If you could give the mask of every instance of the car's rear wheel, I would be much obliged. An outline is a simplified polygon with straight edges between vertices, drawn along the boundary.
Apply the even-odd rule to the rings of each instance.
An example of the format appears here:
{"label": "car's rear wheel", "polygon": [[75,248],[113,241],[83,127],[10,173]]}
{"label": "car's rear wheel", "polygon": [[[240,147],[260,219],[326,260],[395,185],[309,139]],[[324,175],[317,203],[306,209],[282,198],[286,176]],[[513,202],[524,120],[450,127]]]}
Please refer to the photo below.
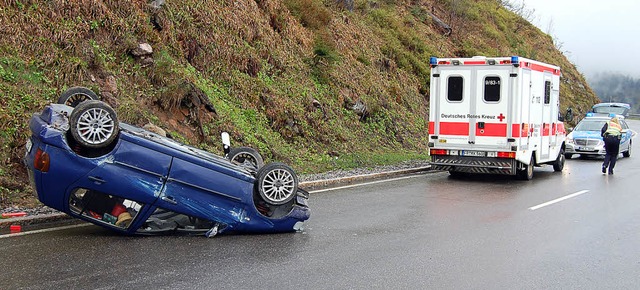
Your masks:
{"label": "car's rear wheel", "polygon": [[556,159],[553,164],[553,168],[555,172],[561,171],[563,170],[565,162],[565,157],[564,150],[561,149]]}
{"label": "car's rear wheel", "polygon": [[623,157],[630,157],[631,155],[632,141],[629,141],[629,143],[628,150],[622,153],[623,155]]}
{"label": "car's rear wheel", "polygon": [[67,90],[61,94],[57,102],[57,103],[62,104],[69,105],[67,106],[75,107],[82,102],[90,100],[97,100],[100,98],[93,91],[87,88],[83,87],[72,87]]}
{"label": "car's rear wheel", "polygon": [[257,176],[257,189],[260,196],[266,203],[273,205],[281,205],[287,203],[293,199],[297,191],[298,185],[298,178],[294,171],[288,165],[281,163],[270,163],[259,169]]}
{"label": "car's rear wheel", "polygon": [[571,159],[573,155],[574,154],[568,153],[564,153],[565,159]]}
{"label": "car's rear wheel", "polygon": [[247,147],[238,147],[230,150],[230,151],[227,157],[230,161],[239,164],[249,164],[257,170],[264,166],[264,162],[262,157],[255,149]]}
{"label": "car's rear wheel", "polygon": [[79,103],[72,112],[70,116],[70,130],[73,137],[81,146],[89,148],[102,148],[108,146],[117,138],[119,130],[119,125],[116,113],[108,104],[98,100],[90,100]]}

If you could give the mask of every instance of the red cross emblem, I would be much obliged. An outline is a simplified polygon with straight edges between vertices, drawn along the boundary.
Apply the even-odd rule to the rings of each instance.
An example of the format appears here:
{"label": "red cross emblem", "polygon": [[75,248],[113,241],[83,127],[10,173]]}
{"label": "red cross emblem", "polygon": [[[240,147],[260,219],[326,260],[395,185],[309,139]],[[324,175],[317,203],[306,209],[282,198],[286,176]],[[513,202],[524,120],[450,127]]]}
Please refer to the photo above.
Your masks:
{"label": "red cross emblem", "polygon": [[498,117],[499,121],[502,122],[505,118],[505,116],[501,113]]}

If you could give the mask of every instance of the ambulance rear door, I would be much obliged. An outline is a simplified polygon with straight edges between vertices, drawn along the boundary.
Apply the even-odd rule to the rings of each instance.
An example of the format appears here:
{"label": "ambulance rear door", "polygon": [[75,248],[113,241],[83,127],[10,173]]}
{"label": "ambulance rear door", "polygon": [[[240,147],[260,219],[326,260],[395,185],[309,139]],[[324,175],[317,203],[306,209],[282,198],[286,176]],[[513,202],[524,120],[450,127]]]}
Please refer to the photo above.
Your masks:
{"label": "ambulance rear door", "polygon": [[469,112],[471,105],[471,72],[467,67],[453,66],[438,66],[438,73],[432,76],[432,95],[437,96],[431,100],[433,109],[431,113],[434,124],[433,134],[439,138],[434,141],[434,148],[456,148],[461,149],[469,147],[469,135],[470,131],[469,122]]}
{"label": "ambulance rear door", "polygon": [[509,95],[510,87],[514,85],[514,80],[510,76],[511,67],[503,66],[498,66],[486,65],[484,66],[477,66],[472,73],[472,96],[470,104],[470,110],[472,117],[470,120],[470,143],[475,144],[477,149],[495,149],[500,150],[508,148],[507,141],[507,136],[511,136],[513,117],[515,113],[511,105],[512,99]]}

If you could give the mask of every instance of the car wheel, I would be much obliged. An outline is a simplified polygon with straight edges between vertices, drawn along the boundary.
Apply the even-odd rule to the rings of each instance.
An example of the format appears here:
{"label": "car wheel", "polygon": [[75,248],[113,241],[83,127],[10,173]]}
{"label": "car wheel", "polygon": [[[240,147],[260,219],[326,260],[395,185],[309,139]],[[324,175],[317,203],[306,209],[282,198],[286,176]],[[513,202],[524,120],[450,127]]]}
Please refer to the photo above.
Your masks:
{"label": "car wheel", "polygon": [[257,177],[257,187],[260,197],[267,203],[273,205],[282,205],[292,200],[297,192],[298,183],[298,179],[294,171],[288,166],[282,163],[270,163],[261,168],[258,172]]}
{"label": "car wheel", "polygon": [[73,107],[75,107],[82,102],[89,100],[98,100],[99,98],[93,91],[87,88],[83,87],[72,87],[62,93],[57,102],[59,104],[64,104]]}
{"label": "car wheel", "polygon": [[553,164],[553,167],[554,171],[558,172],[563,170],[565,161],[565,157],[564,150],[561,149],[556,159]]}
{"label": "car wheel", "polygon": [[72,112],[70,116],[70,128],[71,134],[75,140],[82,146],[90,148],[102,148],[108,146],[117,138],[119,130],[119,126],[116,113],[108,104],[98,100],[90,100],[79,103]]}
{"label": "car wheel", "polygon": [[264,166],[264,162],[262,157],[255,149],[247,147],[239,147],[231,149],[227,157],[230,161],[239,164],[249,164],[257,170]]}
{"label": "car wheel", "polygon": [[524,180],[531,180],[533,177],[534,157],[533,154],[529,163],[524,169],[517,171],[517,175],[519,179]]}
{"label": "car wheel", "polygon": [[632,142],[630,140],[629,143],[628,150],[622,153],[623,155],[623,157],[630,157],[631,155]]}
{"label": "car wheel", "polygon": [[571,159],[573,155],[574,154],[568,153],[564,153],[565,159]]}

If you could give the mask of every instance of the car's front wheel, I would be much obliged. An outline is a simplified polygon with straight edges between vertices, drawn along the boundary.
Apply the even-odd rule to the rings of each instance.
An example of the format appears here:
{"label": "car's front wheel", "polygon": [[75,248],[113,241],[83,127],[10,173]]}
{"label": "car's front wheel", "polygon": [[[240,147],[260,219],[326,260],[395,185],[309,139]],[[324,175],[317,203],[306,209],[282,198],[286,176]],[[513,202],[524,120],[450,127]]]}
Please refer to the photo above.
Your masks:
{"label": "car's front wheel", "polygon": [[628,150],[622,153],[623,155],[623,157],[630,157],[631,155],[632,141],[629,141],[629,143]]}
{"label": "car's front wheel", "polygon": [[93,91],[87,88],[83,87],[72,87],[63,92],[60,96],[57,102],[59,104],[64,104],[72,107],[76,107],[79,104],[85,101],[92,100],[97,100],[100,98]]}
{"label": "car's front wheel", "polygon": [[238,147],[230,150],[230,151],[227,157],[230,161],[239,164],[248,164],[252,166],[257,170],[264,166],[264,162],[262,157],[255,149],[248,147]]}
{"label": "car's front wheel", "polygon": [[292,168],[282,163],[270,163],[259,169],[257,176],[257,189],[260,196],[266,203],[273,205],[281,205],[287,203],[293,199],[298,189],[298,178]]}
{"label": "car's front wheel", "polygon": [[90,100],[79,103],[72,112],[69,118],[71,135],[81,146],[89,148],[102,148],[108,146],[117,138],[119,130],[119,125],[116,113],[108,104],[98,100]]}

